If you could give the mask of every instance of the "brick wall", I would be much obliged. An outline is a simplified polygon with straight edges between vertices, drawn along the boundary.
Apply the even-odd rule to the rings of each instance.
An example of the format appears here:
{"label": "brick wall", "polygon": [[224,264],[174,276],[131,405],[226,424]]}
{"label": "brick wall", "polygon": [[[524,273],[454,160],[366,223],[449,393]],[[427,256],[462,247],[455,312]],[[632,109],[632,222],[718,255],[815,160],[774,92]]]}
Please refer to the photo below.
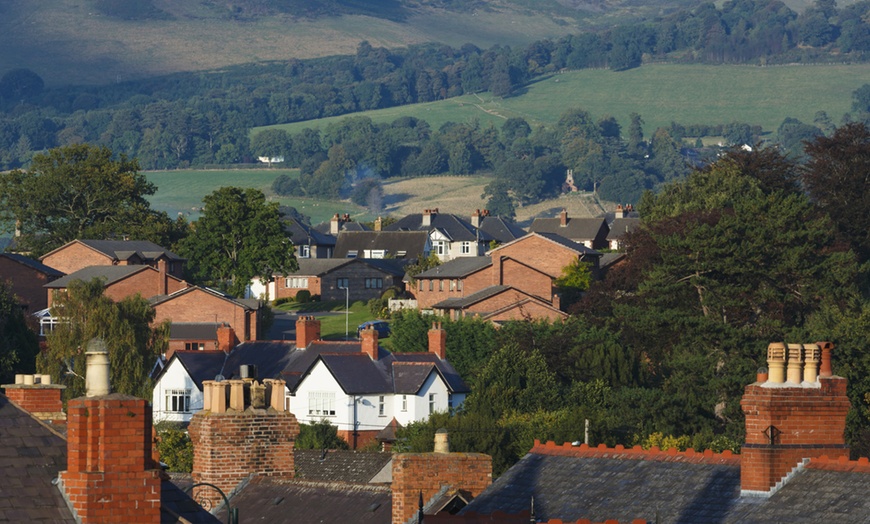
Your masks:
{"label": "brick wall", "polygon": [[102,265],[112,265],[112,259],[88,247],[76,242],[74,242],[42,258],[41,262],[64,273],[69,274],[89,266]]}
{"label": "brick wall", "polygon": [[[394,285],[401,286],[401,277],[395,277],[363,263],[357,262],[338,268],[322,278],[321,287],[321,296],[323,300],[346,300],[346,290],[337,288],[337,278],[347,278],[350,292],[349,297],[350,302],[360,300],[367,301],[373,298],[378,298],[388,288]],[[366,278],[382,278],[382,288],[365,288]]]}
{"label": "brick wall", "polygon": [[535,268],[512,259],[503,259],[501,266],[501,284],[505,285],[509,285],[524,292],[538,297],[547,302],[551,302],[553,295],[553,278]]}
{"label": "brick wall", "polygon": [[[439,283],[440,279],[420,279],[411,291],[418,301],[418,309],[430,309],[434,304],[449,298],[468,296],[491,285],[491,265],[461,279],[444,279],[443,290]],[[452,289],[450,283],[456,280],[456,286]],[[430,291],[430,281],[432,281],[432,291]],[[461,290],[459,284],[461,280]]]}
{"label": "brick wall", "polygon": [[[205,482],[215,484],[228,495],[243,480],[252,475],[292,479],[295,473],[293,452],[296,437],[299,432],[299,425],[295,416],[289,412],[249,407],[243,410],[228,409],[222,413],[206,410],[193,414],[188,430],[194,447],[193,477],[194,483]],[[194,493],[194,498],[216,504],[221,501],[220,496],[212,490],[204,490],[200,493]]]}
{"label": "brick wall", "polygon": [[[493,252],[493,261],[494,267],[499,257],[521,261],[525,264],[549,275],[555,278],[561,275],[563,269],[578,257],[578,253],[535,235],[529,235],[511,244],[500,247]],[[493,277],[496,278],[500,275],[501,271],[497,269]],[[513,285],[509,282],[504,283],[508,285]]]}
{"label": "brick wall", "polygon": [[54,384],[37,384],[31,385],[17,384],[3,385],[6,396],[20,407],[40,419],[56,423],[65,423],[66,415],[63,410],[62,393],[66,386]]}
{"label": "brick wall", "polygon": [[[302,288],[286,287],[286,282],[285,277],[281,276],[276,277],[275,296],[273,299],[286,298],[295,298],[296,294],[303,289],[308,290],[312,296],[317,295],[321,295],[321,280],[319,277],[309,276],[308,277],[302,276],[303,278],[307,278],[308,284],[307,288]],[[289,278],[298,277],[298,275],[291,276]]]}
{"label": "brick wall", "polygon": [[[105,287],[104,295],[115,301],[119,301],[127,297],[138,293],[145,298],[162,294],[171,294],[189,286],[186,282],[162,275],[156,270],[147,269],[134,274],[128,277],[113,283]],[[164,287],[160,283],[165,278],[166,280],[165,293],[163,291]]]}
{"label": "brick wall", "polygon": [[[839,377],[819,377],[820,387],[784,387],[780,384],[772,387],[757,383],[746,386],[741,405],[746,417],[746,443],[742,449],[741,490],[767,492],[803,459],[826,455],[833,458],[848,457],[844,434],[847,413],[851,405],[846,394],[846,379]],[[771,425],[776,428],[774,444],[766,433]]]}
{"label": "brick wall", "polygon": [[[532,300],[523,300],[511,305],[515,306],[502,310],[494,315],[487,317],[487,320],[494,322],[517,321],[527,320],[528,318],[539,319],[546,319],[551,322],[564,318],[565,315],[546,307],[539,303]],[[475,312],[477,305],[470,307],[469,311]]]}
{"label": "brick wall", "polygon": [[166,320],[177,322],[223,322],[229,324],[236,334],[237,339],[246,340],[255,340],[257,335],[257,326],[250,326],[251,320],[243,307],[223,298],[215,296],[199,289],[195,289],[154,306],[155,314],[154,324],[158,324]]}
{"label": "brick wall", "polygon": [[403,524],[417,512],[420,492],[422,491],[424,503],[436,494],[443,486],[447,485],[470,492],[472,496],[477,496],[492,483],[492,461],[490,456],[476,453],[416,453],[414,454],[395,454],[392,463],[392,524]]}
{"label": "brick wall", "polygon": [[12,293],[17,296],[20,302],[27,305],[29,313],[35,312],[47,308],[47,290],[42,287],[54,279],[43,273],[18,262],[5,257],[0,257],[0,281],[8,281],[11,285]]}
{"label": "brick wall", "polygon": [[98,397],[78,398],[69,402],[67,470],[60,474],[63,490],[75,513],[82,523],[152,523],[160,521],[161,480],[152,455],[153,437],[150,408],[145,400],[123,395],[114,394]]}
{"label": "brick wall", "polygon": [[337,435],[348,443],[350,449],[358,449],[363,448],[376,440],[380,430],[359,430],[354,433],[352,430],[337,430]]}

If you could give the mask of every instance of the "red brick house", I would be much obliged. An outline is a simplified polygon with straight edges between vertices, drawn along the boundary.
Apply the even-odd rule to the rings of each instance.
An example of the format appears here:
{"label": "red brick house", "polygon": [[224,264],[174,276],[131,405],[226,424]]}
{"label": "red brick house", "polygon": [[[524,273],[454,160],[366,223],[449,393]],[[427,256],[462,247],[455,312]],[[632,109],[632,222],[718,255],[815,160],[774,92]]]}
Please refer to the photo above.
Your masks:
{"label": "red brick house", "polygon": [[32,313],[47,308],[48,304],[46,291],[43,286],[63,276],[62,272],[23,255],[6,253],[0,253],[0,281],[6,281],[10,284],[12,292],[18,299],[20,303],[27,311]]}
{"label": "red brick house", "polygon": [[[403,287],[402,279],[405,273],[403,261],[391,259],[345,258],[333,259],[298,259],[299,268],[296,272],[286,275],[275,275],[268,285],[268,299],[294,298],[299,291],[306,290],[313,296],[320,296],[322,300],[343,300],[347,297],[344,288],[349,289],[349,300],[354,301],[361,300],[365,301],[380,297],[385,290],[391,287]],[[265,297],[267,288],[256,278],[249,287],[249,296],[258,297]]]}
{"label": "red brick house", "polygon": [[69,274],[90,266],[111,265],[149,265],[155,267],[165,263],[163,271],[179,279],[183,278],[183,267],[186,260],[172,252],[158,245],[148,241],[106,240],[76,239],[52,251],[40,258],[41,262],[62,272]]}
{"label": "red brick house", "polygon": [[169,319],[171,322],[193,323],[224,322],[231,328],[234,335],[233,345],[242,341],[257,340],[259,336],[259,316],[260,304],[258,300],[232,298],[217,291],[196,286],[191,286],[166,295],[153,296],[150,301],[155,311],[155,325]]}
{"label": "red brick house", "polygon": [[73,280],[89,281],[95,278],[101,279],[104,283],[104,295],[112,300],[119,301],[126,297],[138,294],[144,298],[148,298],[153,296],[170,294],[188,287],[188,283],[174,276],[164,272],[166,265],[160,264],[159,270],[147,265],[91,266],[82,269],[46,284],[48,308],[52,306],[56,293],[63,293]]}

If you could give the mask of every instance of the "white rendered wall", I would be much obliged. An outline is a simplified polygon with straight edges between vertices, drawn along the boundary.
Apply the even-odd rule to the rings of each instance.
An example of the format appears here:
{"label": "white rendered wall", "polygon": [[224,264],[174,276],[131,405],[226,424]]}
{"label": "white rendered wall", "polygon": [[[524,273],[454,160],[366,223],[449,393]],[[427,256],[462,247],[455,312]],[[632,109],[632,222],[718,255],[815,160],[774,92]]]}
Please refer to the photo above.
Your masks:
{"label": "white rendered wall", "polygon": [[[193,414],[203,409],[203,395],[180,362],[176,359],[171,361],[168,367],[155,385],[152,398],[153,414],[153,419],[155,423],[160,421],[189,422]],[[166,412],[165,391],[172,389],[190,389],[190,413],[182,413]]]}

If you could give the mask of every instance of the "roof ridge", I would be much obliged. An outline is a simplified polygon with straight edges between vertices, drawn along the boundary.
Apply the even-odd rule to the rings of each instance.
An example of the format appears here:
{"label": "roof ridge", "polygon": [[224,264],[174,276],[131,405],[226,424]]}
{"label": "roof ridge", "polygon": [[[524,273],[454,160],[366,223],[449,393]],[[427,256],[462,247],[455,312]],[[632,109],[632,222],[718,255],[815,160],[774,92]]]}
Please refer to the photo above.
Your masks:
{"label": "roof ridge", "polygon": [[736,455],[730,450],[725,450],[721,453],[715,453],[711,450],[695,451],[692,447],[682,452],[674,448],[663,451],[655,446],[647,450],[638,445],[628,449],[620,444],[611,449],[604,444],[593,447],[586,444],[575,446],[569,442],[559,445],[552,441],[543,444],[536,438],[530,453],[542,455],[579,457],[661,461],[735,465],[740,465],[740,455]]}
{"label": "roof ridge", "polygon": [[865,457],[861,457],[856,460],[850,460],[845,456],[832,458],[827,455],[823,455],[816,458],[811,458],[806,467],[812,469],[816,469],[832,471],[870,473],[870,458]]}

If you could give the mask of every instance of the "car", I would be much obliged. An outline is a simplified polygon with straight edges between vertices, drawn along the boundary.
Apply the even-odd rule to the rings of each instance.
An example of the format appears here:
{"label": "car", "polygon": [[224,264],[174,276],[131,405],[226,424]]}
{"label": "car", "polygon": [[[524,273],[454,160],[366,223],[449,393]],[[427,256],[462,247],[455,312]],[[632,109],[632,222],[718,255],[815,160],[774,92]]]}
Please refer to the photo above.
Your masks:
{"label": "car", "polygon": [[365,329],[371,328],[378,332],[378,338],[384,338],[389,337],[391,332],[389,322],[382,320],[374,320],[372,321],[368,321],[363,323],[358,326],[358,336],[360,336],[362,331]]}

